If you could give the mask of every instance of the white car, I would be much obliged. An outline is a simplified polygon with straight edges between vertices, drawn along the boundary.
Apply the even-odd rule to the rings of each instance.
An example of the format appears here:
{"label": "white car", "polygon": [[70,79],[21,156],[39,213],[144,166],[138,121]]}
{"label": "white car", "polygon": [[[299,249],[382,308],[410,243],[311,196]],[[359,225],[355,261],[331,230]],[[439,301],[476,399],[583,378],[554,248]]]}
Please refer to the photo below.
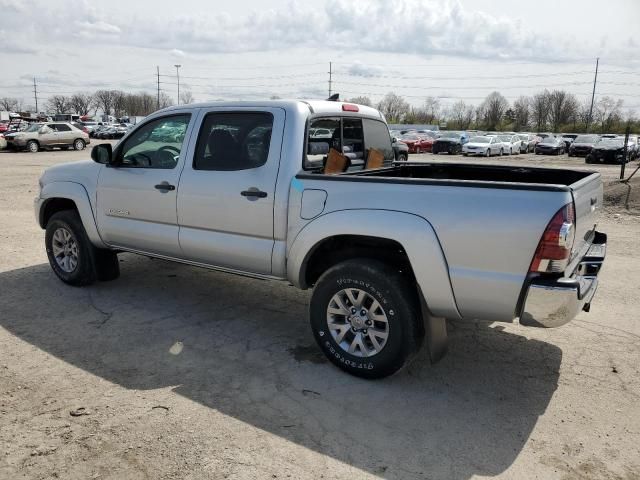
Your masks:
{"label": "white car", "polygon": [[501,140],[504,147],[504,154],[508,154],[511,155],[520,153],[521,145],[521,139],[516,135],[501,135],[497,137]]}
{"label": "white car", "polygon": [[488,157],[492,155],[502,155],[504,151],[504,147],[501,141],[495,136],[477,136],[471,138],[467,143],[462,146],[462,152],[463,156],[474,155],[479,155]]}

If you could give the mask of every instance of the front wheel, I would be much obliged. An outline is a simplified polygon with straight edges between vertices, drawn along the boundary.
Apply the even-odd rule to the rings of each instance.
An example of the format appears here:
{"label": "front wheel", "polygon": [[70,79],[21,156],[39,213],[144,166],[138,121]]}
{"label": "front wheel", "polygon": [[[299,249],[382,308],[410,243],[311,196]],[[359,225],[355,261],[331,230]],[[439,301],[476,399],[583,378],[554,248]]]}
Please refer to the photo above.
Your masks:
{"label": "front wheel", "polygon": [[373,259],[362,258],[343,262],[332,267],[321,276],[314,289],[310,305],[310,317],[313,334],[318,344],[330,361],[343,370],[356,376],[372,379],[391,375],[403,367],[420,348],[424,335],[424,328],[420,318],[415,286],[395,268]]}
{"label": "front wheel", "polygon": [[408,158],[406,153],[402,153],[398,154],[398,158],[397,161],[401,161],[406,162]]}
{"label": "front wheel", "polygon": [[81,139],[77,139],[74,141],[73,148],[78,151],[85,149],[85,142]]}
{"label": "front wheel", "polygon": [[72,210],[65,210],[53,214],[47,223],[45,237],[45,243],[48,259],[52,269],[59,279],[68,284],[75,286],[83,286],[92,284],[97,280],[105,281],[114,279],[119,276],[119,265],[116,253],[110,250],[98,249],[90,242],[78,213]]}
{"label": "front wheel", "polygon": [[491,152],[490,149],[487,149],[485,153],[485,157],[489,157],[491,156]]}
{"label": "front wheel", "polygon": [[39,145],[37,141],[33,140],[31,140],[26,144],[26,148],[29,152],[34,153],[38,152],[39,150]]}

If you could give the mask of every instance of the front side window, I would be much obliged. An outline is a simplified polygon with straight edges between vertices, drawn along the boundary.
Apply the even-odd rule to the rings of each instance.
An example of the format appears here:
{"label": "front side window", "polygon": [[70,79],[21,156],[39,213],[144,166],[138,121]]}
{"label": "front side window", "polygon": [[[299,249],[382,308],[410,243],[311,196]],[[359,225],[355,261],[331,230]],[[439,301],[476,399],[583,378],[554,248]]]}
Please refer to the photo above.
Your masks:
{"label": "front side window", "polygon": [[173,169],[177,164],[182,148],[187,128],[190,118],[190,114],[183,114],[157,119],[142,126],[131,135],[124,143],[117,157],[119,166],[123,167],[136,168]]}
{"label": "front side window", "polygon": [[207,114],[204,120],[198,137],[198,141],[193,164],[194,170],[225,171],[233,171],[257,168],[265,164],[268,158],[274,119],[272,114],[267,112],[218,112]]}

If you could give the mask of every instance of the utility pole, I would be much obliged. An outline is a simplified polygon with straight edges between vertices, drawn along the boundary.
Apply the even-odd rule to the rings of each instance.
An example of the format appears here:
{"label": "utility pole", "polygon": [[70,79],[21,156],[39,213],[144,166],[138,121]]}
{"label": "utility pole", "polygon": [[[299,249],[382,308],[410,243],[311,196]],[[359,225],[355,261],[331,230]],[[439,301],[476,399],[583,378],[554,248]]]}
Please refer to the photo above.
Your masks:
{"label": "utility pole", "polygon": [[38,107],[37,86],[35,76],[33,79],[33,90],[34,94],[36,115],[39,113],[38,108]]}
{"label": "utility pole", "polygon": [[328,93],[329,93],[328,97],[331,97],[332,93],[332,63],[330,60],[329,65],[329,70],[328,75],[329,73],[328,88]]}
{"label": "utility pole", "polygon": [[592,96],[590,108],[586,129],[587,133],[589,132],[590,124],[591,126],[593,108],[594,102],[595,93],[597,80],[599,57],[596,60],[596,66],[594,79]]}
{"label": "utility pole", "polygon": [[160,107],[160,79],[159,66],[157,66],[157,108],[159,111]]}
{"label": "utility pole", "polygon": [[180,105],[180,85],[179,68],[182,66],[179,64],[175,64],[177,65],[173,65],[176,67],[177,79],[177,105]]}

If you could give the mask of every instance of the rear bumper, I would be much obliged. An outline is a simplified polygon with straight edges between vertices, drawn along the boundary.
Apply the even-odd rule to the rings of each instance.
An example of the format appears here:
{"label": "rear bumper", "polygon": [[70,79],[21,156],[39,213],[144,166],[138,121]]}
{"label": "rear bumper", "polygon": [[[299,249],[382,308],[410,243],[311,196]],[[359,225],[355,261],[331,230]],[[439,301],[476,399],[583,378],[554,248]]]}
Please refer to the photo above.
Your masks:
{"label": "rear bumper", "polygon": [[606,255],[606,245],[607,237],[605,233],[596,232],[593,243],[585,255],[579,263],[575,272],[571,277],[548,280],[540,277],[532,280],[528,287],[523,304],[520,320],[521,325],[550,328],[560,326],[570,322],[580,311],[589,311],[591,302],[596,292],[598,285],[598,275]]}

